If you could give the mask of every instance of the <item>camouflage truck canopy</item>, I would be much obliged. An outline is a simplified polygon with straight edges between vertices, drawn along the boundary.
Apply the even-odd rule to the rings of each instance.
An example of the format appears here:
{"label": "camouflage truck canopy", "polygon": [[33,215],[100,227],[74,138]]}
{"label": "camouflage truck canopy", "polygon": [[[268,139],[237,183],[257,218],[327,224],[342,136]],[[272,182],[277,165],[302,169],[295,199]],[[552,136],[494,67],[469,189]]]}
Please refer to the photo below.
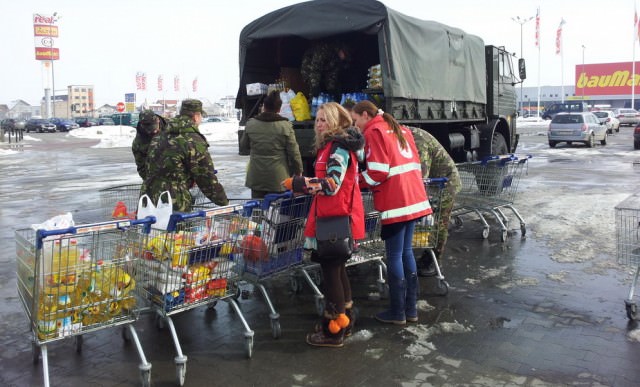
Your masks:
{"label": "camouflage truck canopy", "polygon": [[[399,13],[374,0],[315,0],[289,6],[269,13],[245,26],[240,35],[239,63],[240,67],[240,84],[236,106],[243,109],[246,101],[246,83],[272,83],[280,76],[282,67],[299,68],[303,51],[315,41],[337,37],[347,41],[360,52],[354,52],[355,61],[360,61],[360,69],[354,69],[349,74],[355,78],[365,77],[368,66],[381,64],[385,96],[427,100],[460,101],[486,103],[486,76],[484,42],[478,37],[437,22],[422,20]],[[358,79],[358,91],[367,87]]]}

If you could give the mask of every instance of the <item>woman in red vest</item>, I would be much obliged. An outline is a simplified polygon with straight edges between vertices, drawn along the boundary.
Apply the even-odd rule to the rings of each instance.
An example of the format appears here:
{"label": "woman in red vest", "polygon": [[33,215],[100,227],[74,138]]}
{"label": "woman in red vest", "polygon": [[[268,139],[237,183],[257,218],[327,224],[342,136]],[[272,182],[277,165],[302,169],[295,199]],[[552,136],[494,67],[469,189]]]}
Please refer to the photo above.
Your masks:
{"label": "woman in red vest", "polygon": [[353,240],[361,239],[365,237],[364,222],[364,209],[360,189],[357,181],[358,175],[358,162],[356,152],[363,150],[364,138],[357,128],[353,127],[350,114],[339,103],[329,102],[320,106],[316,114],[315,127],[315,146],[317,153],[315,164],[315,178],[295,176],[282,185],[296,192],[315,194],[305,228],[305,248],[312,251],[311,257],[313,261],[319,262],[322,270],[325,307],[322,324],[306,337],[307,343],[313,346],[342,347],[345,335],[350,335],[354,322],[353,304],[350,284],[346,271],[345,262],[351,257],[324,257],[317,254],[316,225],[316,217],[350,216],[351,234]]}
{"label": "woman in red vest", "polygon": [[351,114],[355,123],[363,132],[365,139],[365,155],[366,169],[360,175],[359,184],[364,188],[368,188],[373,192],[374,206],[380,213],[382,225],[381,237],[385,242],[390,302],[390,308],[374,316],[381,322],[403,325],[407,322],[417,322],[417,293],[418,285],[416,261],[413,254],[412,243],[415,220],[432,213],[422,178],[420,159],[410,130],[402,126],[389,114],[384,112],[369,101],[361,101],[354,106]]}

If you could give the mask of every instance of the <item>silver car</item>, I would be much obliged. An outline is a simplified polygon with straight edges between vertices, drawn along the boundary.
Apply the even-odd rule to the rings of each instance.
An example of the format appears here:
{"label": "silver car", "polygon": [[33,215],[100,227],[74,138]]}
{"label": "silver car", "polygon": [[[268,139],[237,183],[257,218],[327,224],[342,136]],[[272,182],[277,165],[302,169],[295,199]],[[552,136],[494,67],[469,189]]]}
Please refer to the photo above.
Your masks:
{"label": "silver car", "polygon": [[620,125],[636,126],[640,122],[640,113],[634,109],[626,108],[620,108],[614,110],[615,116],[620,121]]}
{"label": "silver car", "polygon": [[598,111],[593,112],[598,118],[600,122],[604,123],[607,128],[608,134],[612,134],[614,130],[619,133],[620,129],[620,124],[619,120],[615,116],[614,111],[603,110]]}
{"label": "silver car", "polygon": [[588,147],[594,147],[597,140],[603,145],[607,144],[607,128],[605,124],[600,122],[598,118],[591,112],[582,112],[580,113],[559,113],[554,117],[549,125],[548,134],[548,142],[550,147],[553,148],[560,142],[566,142],[568,146],[575,142],[579,142],[583,143]]}

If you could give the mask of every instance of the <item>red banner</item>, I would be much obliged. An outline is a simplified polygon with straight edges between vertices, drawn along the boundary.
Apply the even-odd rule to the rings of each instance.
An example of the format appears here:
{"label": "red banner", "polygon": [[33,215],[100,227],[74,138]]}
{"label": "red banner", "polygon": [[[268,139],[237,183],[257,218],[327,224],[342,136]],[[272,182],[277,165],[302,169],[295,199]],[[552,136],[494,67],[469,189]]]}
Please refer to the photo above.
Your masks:
{"label": "red banner", "polygon": [[[633,76],[633,62],[620,62],[614,63],[576,65],[575,70],[575,95],[597,96],[608,95],[630,95],[632,92]],[[640,94],[640,74],[636,74],[635,79],[635,92]],[[636,62],[636,72],[640,71],[640,62]]]}
{"label": "red banner", "polygon": [[60,56],[58,48],[36,47],[35,50],[35,59],[38,60],[59,60]]}

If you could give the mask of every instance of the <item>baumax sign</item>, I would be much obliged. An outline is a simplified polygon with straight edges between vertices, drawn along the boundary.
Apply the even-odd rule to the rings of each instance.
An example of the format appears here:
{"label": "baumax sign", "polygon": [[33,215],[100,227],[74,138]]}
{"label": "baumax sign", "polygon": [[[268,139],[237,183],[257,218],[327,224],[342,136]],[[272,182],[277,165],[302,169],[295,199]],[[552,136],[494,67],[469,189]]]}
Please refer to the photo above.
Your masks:
{"label": "baumax sign", "polygon": [[[576,65],[575,80],[575,94],[589,96],[612,95],[631,95],[634,81],[633,72],[633,62],[621,62],[613,63]],[[636,62],[635,90],[635,94],[640,94],[640,62]]]}

